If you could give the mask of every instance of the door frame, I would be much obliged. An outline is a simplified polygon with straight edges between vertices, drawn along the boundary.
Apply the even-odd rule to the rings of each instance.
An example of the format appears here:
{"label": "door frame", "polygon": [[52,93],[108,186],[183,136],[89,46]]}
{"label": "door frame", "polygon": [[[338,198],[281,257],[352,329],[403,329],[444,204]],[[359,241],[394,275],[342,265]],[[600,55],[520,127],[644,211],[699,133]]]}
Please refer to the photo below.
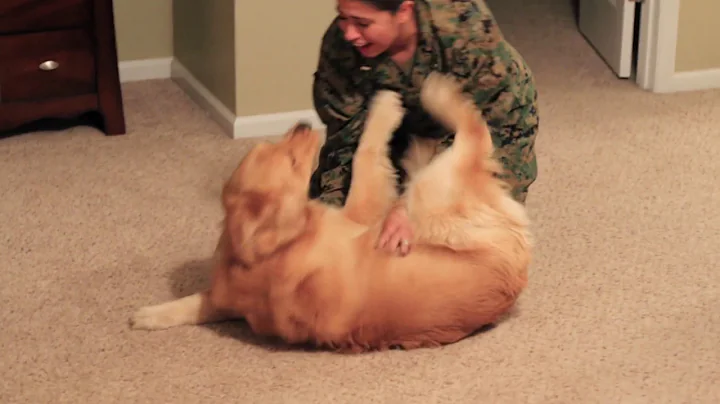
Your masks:
{"label": "door frame", "polygon": [[637,70],[635,82],[643,89],[658,93],[666,93],[682,91],[690,91],[720,88],[720,69],[714,69],[684,72],[676,72],[676,52],[680,11],[680,0],[642,0],[640,29],[639,36]]}
{"label": "door frame", "polygon": [[636,81],[641,88],[655,92],[666,92],[673,91],[672,86],[673,76],[675,72],[675,66],[678,26],[680,7],[680,0],[643,0],[641,8],[641,16],[638,51],[637,74]]}

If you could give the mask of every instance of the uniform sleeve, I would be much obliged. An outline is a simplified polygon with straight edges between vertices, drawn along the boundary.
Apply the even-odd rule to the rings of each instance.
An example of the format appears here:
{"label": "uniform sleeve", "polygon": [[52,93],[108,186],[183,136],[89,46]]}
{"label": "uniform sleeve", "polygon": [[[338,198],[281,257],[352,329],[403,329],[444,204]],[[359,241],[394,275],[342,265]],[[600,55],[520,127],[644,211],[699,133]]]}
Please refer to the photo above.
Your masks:
{"label": "uniform sleeve", "polygon": [[320,119],[326,127],[326,134],[328,142],[339,147],[357,143],[366,117],[365,98],[358,85],[356,85],[354,55],[351,48],[346,44],[339,29],[333,24],[324,35],[317,68],[314,74],[312,93],[314,107]]}
{"label": "uniform sleeve", "polygon": [[[537,172],[534,143],[538,130],[538,120],[536,107],[537,95],[531,71],[517,51],[505,40],[488,6],[481,0],[449,0],[441,6],[442,18],[435,18],[439,22],[441,35],[448,51],[449,71],[462,85],[464,92],[471,96],[487,121],[492,133],[498,159],[506,169],[502,177],[511,186],[514,197],[519,201],[524,201],[527,190],[536,178]],[[450,140],[444,139],[443,143],[448,144]]]}
{"label": "uniform sleeve", "polygon": [[333,23],[323,37],[317,68],[314,74],[312,90],[313,105],[317,114],[326,128],[326,141],[320,151],[318,166],[312,176],[310,186],[310,197],[319,199],[329,204],[343,205],[350,185],[351,177],[351,161],[361,135],[367,115],[365,97],[360,85],[361,81],[354,51],[344,39],[337,25]]}
{"label": "uniform sleeve", "polygon": [[440,18],[436,19],[447,50],[450,63],[449,72],[462,84],[464,91],[472,96],[477,106],[485,112],[497,102],[497,98],[508,89],[510,77],[509,72],[515,68],[515,52],[506,42],[490,10],[484,1],[466,0],[454,0],[441,3],[446,5],[440,8]]}

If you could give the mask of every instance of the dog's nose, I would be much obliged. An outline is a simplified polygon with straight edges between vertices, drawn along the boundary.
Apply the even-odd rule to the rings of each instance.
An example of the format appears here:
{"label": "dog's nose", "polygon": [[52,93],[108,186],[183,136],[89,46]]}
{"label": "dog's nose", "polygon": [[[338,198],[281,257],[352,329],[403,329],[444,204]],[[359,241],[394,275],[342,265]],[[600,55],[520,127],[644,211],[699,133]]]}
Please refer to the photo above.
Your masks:
{"label": "dog's nose", "polygon": [[295,131],[305,131],[310,130],[312,129],[312,125],[310,122],[306,121],[300,121],[296,124],[295,129]]}

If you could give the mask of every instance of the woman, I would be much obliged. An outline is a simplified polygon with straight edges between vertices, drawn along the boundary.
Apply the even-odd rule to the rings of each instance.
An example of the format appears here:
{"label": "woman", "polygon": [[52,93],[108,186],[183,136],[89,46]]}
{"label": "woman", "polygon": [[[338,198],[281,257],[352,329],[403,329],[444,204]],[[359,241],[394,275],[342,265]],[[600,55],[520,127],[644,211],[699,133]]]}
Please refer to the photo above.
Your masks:
{"label": "woman", "polygon": [[[310,196],[337,205],[344,204],[351,178],[351,161],[367,116],[368,101],[378,89],[391,89],[401,93],[407,113],[401,126],[391,140],[391,158],[398,171],[401,185],[404,177],[399,161],[413,135],[436,139],[440,145],[438,152],[453,143],[453,134],[441,126],[422,110],[419,99],[423,80],[432,70],[453,74],[482,111],[492,131],[498,157],[506,169],[505,179],[511,186],[514,197],[524,204],[529,186],[536,180],[537,172],[534,143],[538,130],[537,97],[533,75],[524,60],[504,38],[484,0],[337,0],[338,17],[333,21],[323,37],[319,62],[314,81],[313,95],[316,111],[326,126],[327,140],[321,151],[319,165],[310,183]],[[389,213],[377,246],[404,254],[409,252],[412,229],[402,207]]]}

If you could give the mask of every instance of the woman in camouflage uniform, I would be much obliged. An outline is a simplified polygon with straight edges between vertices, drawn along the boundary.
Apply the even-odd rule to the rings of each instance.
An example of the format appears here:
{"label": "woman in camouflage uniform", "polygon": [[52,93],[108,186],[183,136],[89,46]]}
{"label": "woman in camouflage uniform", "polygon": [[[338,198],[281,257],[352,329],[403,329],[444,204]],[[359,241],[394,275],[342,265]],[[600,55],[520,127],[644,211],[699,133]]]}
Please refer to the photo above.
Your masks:
{"label": "woman in camouflage uniform", "polygon": [[[339,205],[344,204],[351,178],[351,163],[368,111],[368,101],[378,89],[391,89],[401,94],[407,113],[391,142],[391,158],[398,171],[401,185],[405,175],[398,163],[408,146],[411,136],[433,138],[446,147],[452,143],[453,135],[422,110],[419,99],[423,81],[432,70],[451,74],[473,98],[489,123],[499,159],[507,170],[504,178],[511,186],[514,197],[524,204],[529,186],[536,180],[537,172],[534,144],[538,129],[537,95],[533,75],[523,58],[504,38],[490,10],[483,0],[337,0],[338,17],[333,21],[323,37],[313,89],[315,109],[326,126],[327,140],[321,151],[319,165],[310,183],[310,197]],[[404,253],[408,253],[412,230],[403,211],[397,210],[390,213],[378,246]]]}

